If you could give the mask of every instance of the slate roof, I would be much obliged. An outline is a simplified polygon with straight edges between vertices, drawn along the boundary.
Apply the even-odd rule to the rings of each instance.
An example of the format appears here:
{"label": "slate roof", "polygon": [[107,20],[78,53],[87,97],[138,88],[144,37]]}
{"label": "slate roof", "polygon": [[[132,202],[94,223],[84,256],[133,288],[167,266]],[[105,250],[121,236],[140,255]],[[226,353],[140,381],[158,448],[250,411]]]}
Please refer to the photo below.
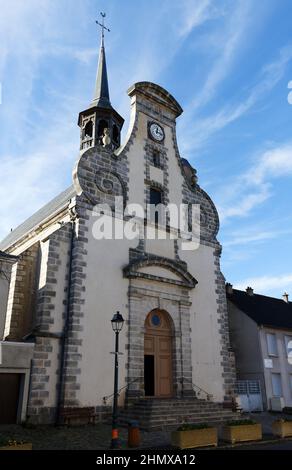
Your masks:
{"label": "slate roof", "polygon": [[76,193],[73,185],[72,185],[44,206],[33,215],[20,225],[14,230],[5,238],[0,242],[0,250],[5,250],[15,243],[20,239],[27,234],[41,223],[48,219],[55,213],[68,203],[70,199],[76,195]]}
{"label": "slate roof", "polygon": [[249,295],[244,291],[234,289],[232,294],[227,293],[227,298],[242,311],[246,314],[259,325],[268,326],[268,327],[286,329],[292,329],[292,302],[285,302],[284,300],[257,294]]}
{"label": "slate roof", "polygon": [[9,261],[15,261],[19,258],[16,256],[14,256],[4,252],[0,250],[0,261],[4,259],[6,262],[6,260]]}
{"label": "slate roof", "polygon": [[98,70],[96,79],[96,83],[94,92],[94,96],[92,106],[95,106],[103,108],[107,108],[111,109],[112,107],[110,101],[108,81],[105,50],[104,43],[102,39],[99,57]]}

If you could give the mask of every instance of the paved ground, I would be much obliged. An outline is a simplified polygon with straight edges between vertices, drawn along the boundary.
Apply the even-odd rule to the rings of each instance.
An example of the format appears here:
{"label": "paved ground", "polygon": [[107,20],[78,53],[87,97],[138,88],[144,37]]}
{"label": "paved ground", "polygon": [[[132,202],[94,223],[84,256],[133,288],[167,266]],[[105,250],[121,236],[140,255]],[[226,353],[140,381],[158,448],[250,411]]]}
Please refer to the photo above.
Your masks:
{"label": "paved ground", "polygon": [[[39,426],[35,428],[28,428],[17,425],[0,425],[0,440],[7,439],[32,442],[34,450],[97,450],[109,448],[111,437],[111,425],[93,425],[70,427]],[[167,432],[149,433],[141,432],[142,447],[146,447],[165,446],[170,445],[170,434]],[[120,433],[122,448],[127,448],[127,429],[123,428]]]}
{"label": "paved ground", "polygon": [[275,420],[287,417],[288,419],[292,419],[292,415],[286,415],[282,413],[267,412],[263,412],[261,413],[255,413],[245,414],[244,413],[243,418],[249,418],[254,420],[262,424],[262,428],[264,436],[265,435],[272,435],[272,424]]}
{"label": "paved ground", "polygon": [[[0,438],[32,442],[34,450],[40,450],[99,450],[109,448],[111,437],[111,426],[102,424],[76,427],[56,427],[50,426],[26,427],[15,425],[0,425]],[[163,448],[170,446],[170,432],[150,432],[152,433],[141,432],[142,447],[147,448]],[[276,419],[284,416],[281,414],[273,414],[265,412],[256,414],[244,415],[243,418],[250,418],[262,423],[263,429],[264,439],[272,439],[272,422]],[[283,448],[292,450],[292,441],[284,441],[280,443],[258,444],[244,446],[240,446],[241,449],[281,449]],[[127,448],[127,429],[123,428],[119,431],[123,448]]]}
{"label": "paved ground", "polygon": [[270,450],[292,450],[292,440],[282,440],[284,441],[265,444],[251,445],[240,446],[235,448],[237,450],[263,450],[261,451]]}

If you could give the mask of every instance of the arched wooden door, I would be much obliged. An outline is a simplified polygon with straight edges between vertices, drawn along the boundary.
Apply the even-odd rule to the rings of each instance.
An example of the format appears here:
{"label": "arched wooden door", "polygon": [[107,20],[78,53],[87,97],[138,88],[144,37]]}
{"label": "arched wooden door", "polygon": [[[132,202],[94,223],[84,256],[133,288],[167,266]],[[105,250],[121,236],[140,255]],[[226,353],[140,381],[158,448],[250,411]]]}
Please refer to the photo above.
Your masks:
{"label": "arched wooden door", "polygon": [[171,319],[166,312],[159,310],[153,310],[147,317],[145,323],[144,356],[144,374],[145,396],[168,397],[172,396],[173,392],[172,341],[172,324]]}

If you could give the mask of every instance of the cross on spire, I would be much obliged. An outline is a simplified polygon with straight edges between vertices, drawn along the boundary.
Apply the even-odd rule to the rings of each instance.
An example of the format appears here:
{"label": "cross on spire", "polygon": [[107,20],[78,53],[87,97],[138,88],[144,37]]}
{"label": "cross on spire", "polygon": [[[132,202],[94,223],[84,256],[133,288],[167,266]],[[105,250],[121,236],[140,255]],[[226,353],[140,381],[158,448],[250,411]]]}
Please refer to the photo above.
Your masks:
{"label": "cross on spire", "polygon": [[106,108],[111,108],[109,93],[108,81],[107,72],[105,51],[104,42],[104,31],[111,31],[104,25],[104,21],[106,14],[101,12],[100,14],[102,18],[102,22],[96,21],[96,24],[101,27],[101,42],[98,68],[94,96],[93,102],[94,106]]}
{"label": "cross on spire", "polygon": [[102,45],[104,44],[104,32],[105,30],[109,32],[110,32],[110,29],[107,28],[104,23],[104,20],[106,16],[106,14],[102,12],[100,12],[100,14],[102,18],[102,22],[100,24],[100,22],[96,20],[96,24],[100,26],[101,27],[101,31]]}

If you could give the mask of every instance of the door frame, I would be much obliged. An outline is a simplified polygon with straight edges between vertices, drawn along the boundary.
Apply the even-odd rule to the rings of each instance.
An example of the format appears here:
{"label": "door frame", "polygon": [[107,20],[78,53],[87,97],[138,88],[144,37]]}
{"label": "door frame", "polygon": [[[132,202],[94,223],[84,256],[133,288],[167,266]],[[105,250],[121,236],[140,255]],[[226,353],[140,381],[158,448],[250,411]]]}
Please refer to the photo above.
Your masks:
{"label": "door frame", "polygon": [[28,400],[29,396],[30,372],[30,370],[20,369],[4,368],[0,368],[0,373],[10,374],[16,374],[20,375],[19,394],[18,399],[16,424],[20,424],[26,420]]}
{"label": "door frame", "polygon": [[[146,354],[145,343],[147,337],[153,339],[154,372],[154,395],[152,396],[146,395],[150,398],[170,398],[174,396],[174,326],[171,317],[166,310],[156,308],[150,311],[147,315],[145,320],[144,337],[144,359],[146,355],[153,355],[150,353]],[[169,356],[170,366],[170,393],[167,395],[163,395],[159,394],[159,358],[161,354],[158,349],[159,347],[159,338],[166,338],[169,342],[169,352],[165,354]],[[166,326],[167,327],[159,329],[160,325],[151,325],[150,320],[155,313]],[[145,393],[145,382],[144,384],[144,395]]]}

